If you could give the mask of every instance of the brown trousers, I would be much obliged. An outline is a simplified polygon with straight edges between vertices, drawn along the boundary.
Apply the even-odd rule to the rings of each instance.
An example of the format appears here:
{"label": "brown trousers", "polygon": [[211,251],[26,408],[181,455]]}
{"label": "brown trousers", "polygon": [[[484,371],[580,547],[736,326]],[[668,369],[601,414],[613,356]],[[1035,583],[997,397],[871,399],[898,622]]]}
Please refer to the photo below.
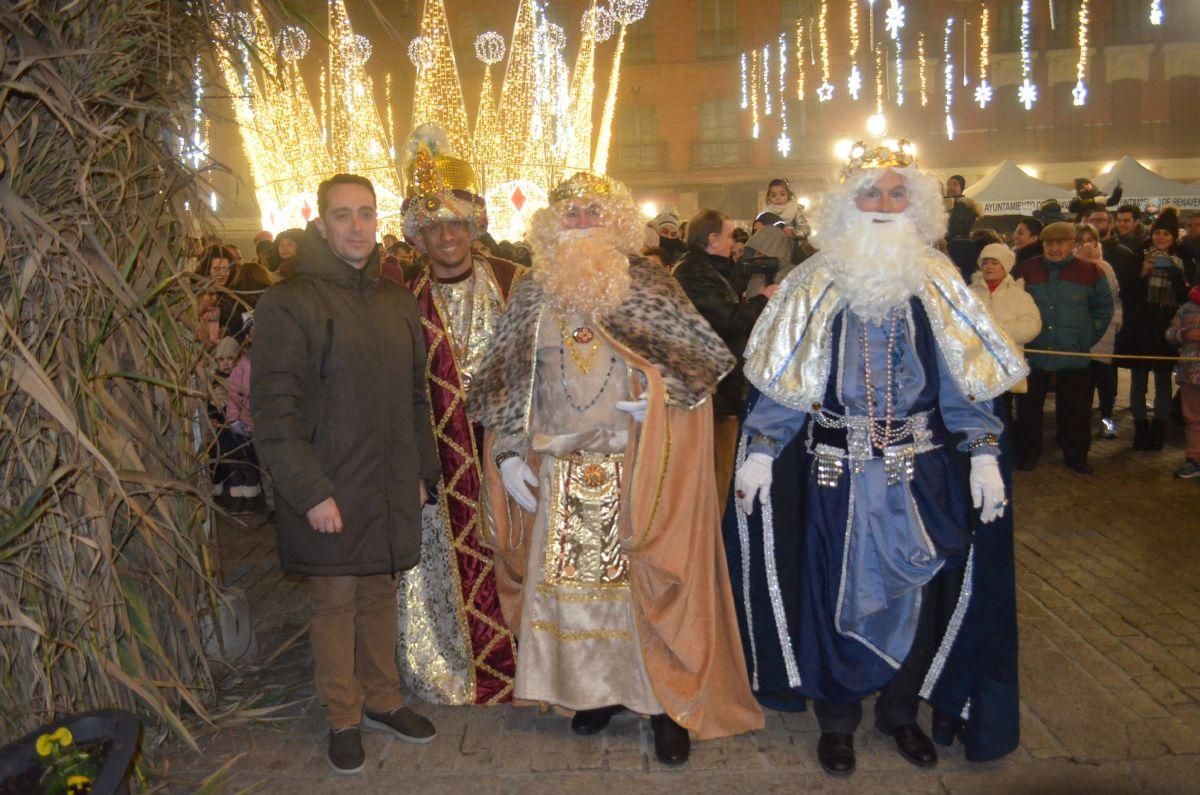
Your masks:
{"label": "brown trousers", "polygon": [[326,707],[328,724],[335,730],[360,724],[363,707],[372,712],[389,712],[405,704],[396,660],[397,632],[396,579],[388,575],[332,576],[309,577],[308,584],[312,609],[310,636],[315,665],[317,696]]}
{"label": "brown trousers", "polygon": [[732,479],[739,439],[740,422],[738,417],[733,415],[713,415],[714,441],[714,459],[718,505],[723,514],[725,508]]}

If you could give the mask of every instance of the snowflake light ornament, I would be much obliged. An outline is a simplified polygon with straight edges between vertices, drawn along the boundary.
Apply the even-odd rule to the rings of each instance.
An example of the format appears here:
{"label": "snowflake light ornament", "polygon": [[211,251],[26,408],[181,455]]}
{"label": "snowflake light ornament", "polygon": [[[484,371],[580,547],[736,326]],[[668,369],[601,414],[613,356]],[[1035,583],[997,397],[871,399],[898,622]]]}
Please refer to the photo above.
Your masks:
{"label": "snowflake light ornament", "polygon": [[994,95],[993,88],[987,80],[983,80],[977,86],[974,93],[974,99],[981,109],[986,107],[988,103],[992,100]]}
{"label": "snowflake light ornament", "polygon": [[893,40],[898,38],[900,31],[905,25],[905,7],[896,0],[891,0],[889,7],[885,13],[885,28]]}
{"label": "snowflake light ornament", "polygon": [[782,132],[777,140],[777,149],[782,156],[786,158],[789,154],[791,149],[791,142],[789,137]]}
{"label": "snowflake light ornament", "polygon": [[1037,100],[1037,88],[1027,77],[1018,89],[1018,99],[1020,103],[1024,105],[1025,109],[1028,111]]}
{"label": "snowflake light ornament", "polygon": [[850,75],[847,80],[847,91],[853,99],[858,101],[862,85],[862,80],[861,73],[856,64],[851,67]]}

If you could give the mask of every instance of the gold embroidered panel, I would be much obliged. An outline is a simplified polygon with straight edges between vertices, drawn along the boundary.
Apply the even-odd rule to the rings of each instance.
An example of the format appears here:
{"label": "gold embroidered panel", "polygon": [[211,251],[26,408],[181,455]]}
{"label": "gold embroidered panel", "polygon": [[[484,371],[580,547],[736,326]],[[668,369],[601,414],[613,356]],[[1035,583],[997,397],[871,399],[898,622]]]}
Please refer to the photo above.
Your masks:
{"label": "gold embroidered panel", "polygon": [[594,587],[627,585],[629,561],[619,544],[619,497],[623,465],[622,456],[594,453],[577,453],[566,458],[546,458],[543,465],[553,465],[543,582],[552,586]]}

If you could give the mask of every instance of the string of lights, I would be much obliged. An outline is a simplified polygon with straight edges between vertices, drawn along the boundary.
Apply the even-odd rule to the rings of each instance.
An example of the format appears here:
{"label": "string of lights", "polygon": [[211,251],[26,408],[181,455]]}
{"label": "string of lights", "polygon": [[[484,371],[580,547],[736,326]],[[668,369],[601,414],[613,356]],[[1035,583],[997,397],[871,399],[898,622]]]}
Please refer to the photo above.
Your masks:
{"label": "string of lights", "polygon": [[749,77],[748,73],[749,67],[748,60],[748,56],[746,52],[742,52],[739,59],[740,65],[740,109],[747,110],[749,106],[749,88],[748,81]]}
{"label": "string of lights", "polygon": [[884,67],[883,48],[880,46],[875,48],[875,85],[876,115],[882,116],[886,93],[884,78]]}
{"label": "string of lights", "polygon": [[760,131],[759,108],[758,94],[759,88],[758,75],[759,77],[759,54],[758,50],[751,51],[750,94],[750,102],[752,126],[752,138],[758,139]]}
{"label": "string of lights", "polygon": [[412,124],[414,128],[425,123],[437,124],[446,134],[454,152],[465,154],[470,151],[470,134],[462,89],[447,20],[444,0],[426,0],[420,26],[420,39],[424,42],[423,65],[418,71],[414,89],[412,111]]}
{"label": "string of lights", "polygon": [[485,67],[474,130],[472,156],[476,173],[481,179],[485,179],[488,166],[497,160],[497,125],[495,90],[492,72],[492,67],[504,58],[506,47],[503,37],[495,31],[488,31],[477,36],[475,42],[475,51],[477,59],[484,63]]}
{"label": "string of lights", "polygon": [[980,29],[979,58],[979,67],[980,81],[974,92],[974,99],[981,109],[985,108],[993,98],[994,92],[992,87],[988,80],[990,63],[989,14],[989,8],[985,5],[981,8]]}
{"label": "string of lights", "polygon": [[1087,72],[1089,19],[1089,0],[1081,0],[1078,15],[1078,38],[1079,54],[1076,68],[1077,76],[1077,81],[1072,91],[1073,101],[1074,106],[1082,106],[1086,103],[1087,89],[1085,80]]}
{"label": "string of lights", "polygon": [[796,26],[797,60],[797,99],[802,102],[805,100],[805,27],[803,21],[797,19]]}
{"label": "string of lights", "polygon": [[778,40],[778,99],[781,131],[776,143],[778,152],[785,158],[790,154],[791,146],[788,124],[786,89],[787,83],[787,40],[786,33],[780,33]]}
{"label": "string of lights", "polygon": [[595,53],[597,42],[612,36],[614,29],[613,19],[606,10],[596,8],[594,1],[592,6],[583,14],[580,25],[582,37],[574,68],[571,75],[566,132],[567,144],[563,160],[564,170],[563,177],[568,177],[577,171],[589,169],[592,161],[591,152],[593,106]]}
{"label": "string of lights", "polygon": [[945,28],[944,45],[944,99],[945,127],[948,140],[954,140],[955,128],[952,116],[953,94],[954,89],[953,66],[951,43],[954,21],[954,17],[948,17]]}
{"label": "string of lights", "polygon": [[769,46],[765,45],[762,48],[762,60],[763,100],[763,106],[764,116],[769,116],[773,115],[773,111],[771,85],[771,55]]}
{"label": "string of lights", "polygon": [[853,100],[858,100],[862,84],[862,80],[857,61],[860,43],[859,37],[858,0],[849,0],[848,19],[850,38],[850,52],[851,66],[849,76],[847,80],[847,90]]}
{"label": "string of lights", "polygon": [[896,0],[891,0],[885,15],[885,27],[888,31],[895,47],[895,71],[897,91],[896,102],[898,106],[903,105],[904,94],[902,44],[900,34],[905,25],[905,7]]}
{"label": "string of lights", "polygon": [[830,82],[830,67],[828,33],[828,0],[822,0],[820,8],[818,25],[821,51],[820,55],[821,60],[822,83],[817,90],[818,101],[825,102],[831,100],[835,89]]}
{"label": "string of lights", "polygon": [[1021,5],[1020,49],[1022,76],[1022,83],[1018,89],[1018,100],[1028,111],[1037,100],[1037,88],[1030,78],[1032,71],[1032,57],[1030,49],[1031,30],[1030,26],[1031,6],[1031,0],[1022,0]]}
{"label": "string of lights", "polygon": [[927,68],[925,50],[925,35],[923,31],[918,35],[918,65],[920,76],[920,102],[922,107],[927,107],[928,103],[927,78]]}

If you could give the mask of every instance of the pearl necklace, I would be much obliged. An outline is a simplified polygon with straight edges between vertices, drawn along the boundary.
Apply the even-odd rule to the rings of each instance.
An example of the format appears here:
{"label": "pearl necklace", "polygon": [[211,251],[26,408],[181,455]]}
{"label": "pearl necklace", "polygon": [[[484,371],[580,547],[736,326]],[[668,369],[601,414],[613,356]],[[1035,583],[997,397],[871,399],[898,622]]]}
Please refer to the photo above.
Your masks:
{"label": "pearl necklace", "polygon": [[893,309],[888,313],[887,360],[885,374],[885,410],[882,433],[877,429],[875,411],[875,393],[872,377],[871,357],[866,321],[860,326],[860,337],[863,354],[864,373],[866,382],[867,423],[868,435],[873,449],[883,450],[906,435],[903,427],[893,433],[894,410],[893,387],[898,313]]}

